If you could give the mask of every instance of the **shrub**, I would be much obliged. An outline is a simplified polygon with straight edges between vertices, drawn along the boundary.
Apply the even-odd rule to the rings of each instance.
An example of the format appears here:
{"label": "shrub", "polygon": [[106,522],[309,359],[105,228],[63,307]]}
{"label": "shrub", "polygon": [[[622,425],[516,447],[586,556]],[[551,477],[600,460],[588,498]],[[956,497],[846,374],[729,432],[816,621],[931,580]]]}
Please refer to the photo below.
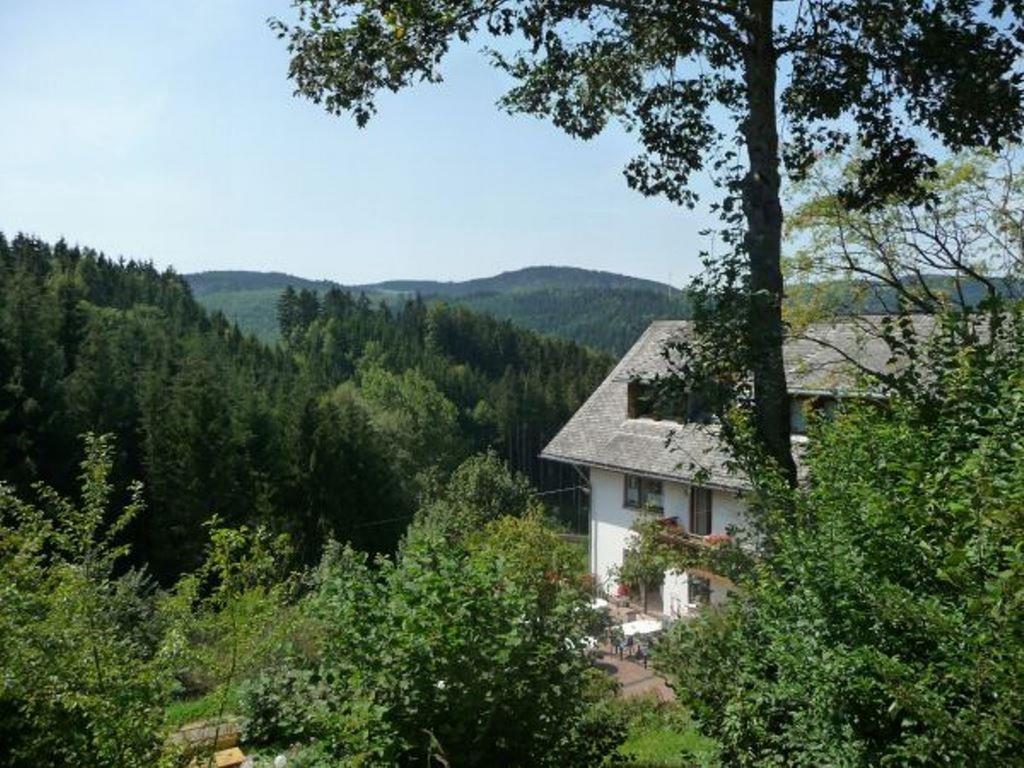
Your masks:
{"label": "shrub", "polygon": [[40,507],[20,501],[8,486],[0,483],[0,667],[0,763],[7,765],[71,765],[80,766],[141,765],[153,761],[160,752],[162,707],[172,683],[154,646],[151,590],[148,581],[133,571],[118,577],[114,568],[127,549],[112,542],[141,508],[141,488],[134,487],[130,505],[116,515],[109,513],[111,446],[108,438],[88,436],[81,471],[81,503],[77,505],[40,486]]}
{"label": "shrub", "polygon": [[[595,617],[576,581],[577,553],[533,514],[523,518],[502,517],[482,528],[454,538],[428,525],[412,534],[396,560],[380,559],[373,568],[355,551],[332,545],[320,568],[306,610],[318,627],[313,633],[321,639],[315,661],[308,660],[308,672],[262,683],[253,693],[265,692],[265,702],[276,702],[285,713],[268,713],[250,697],[246,711],[262,738],[280,740],[302,734],[316,740],[340,764],[391,764],[412,760],[438,760],[466,766],[515,765],[591,765],[595,754],[622,734],[600,731],[599,723],[587,719],[593,702],[587,697],[590,663],[575,641],[588,634]],[[295,693],[316,679],[315,693]]]}
{"label": "shrub", "polygon": [[794,493],[764,500],[763,525],[771,553],[745,578],[735,599],[719,612],[707,611],[696,621],[677,625],[660,644],[655,663],[674,677],[677,688],[721,745],[726,763],[738,765],[1014,764],[1024,750],[1024,561],[1024,442],[1024,322],[1016,313],[992,325],[988,341],[966,341],[950,328],[922,359],[913,387],[897,390],[888,405],[849,405],[833,424],[822,424],[808,452],[809,483]]}

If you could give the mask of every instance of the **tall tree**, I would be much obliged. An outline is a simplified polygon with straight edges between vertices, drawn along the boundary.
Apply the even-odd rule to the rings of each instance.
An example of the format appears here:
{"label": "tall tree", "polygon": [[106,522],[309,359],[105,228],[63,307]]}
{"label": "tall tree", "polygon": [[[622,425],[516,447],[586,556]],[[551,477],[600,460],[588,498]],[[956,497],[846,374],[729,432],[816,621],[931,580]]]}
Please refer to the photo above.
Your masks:
{"label": "tall tree", "polygon": [[277,315],[281,336],[288,343],[296,321],[297,303],[297,295],[295,289],[289,284],[281,294],[277,302]]}
{"label": "tall tree", "polygon": [[[615,119],[638,134],[642,152],[625,168],[628,183],[642,192],[692,206],[698,198],[688,184],[694,173],[708,166],[719,177],[724,198],[718,203],[733,256],[720,272],[739,301],[717,302],[743,314],[737,325],[753,381],[755,423],[761,442],[792,479],[786,383],[781,351],[783,279],[780,264],[783,215],[779,192],[783,167],[797,177],[805,174],[820,151],[840,148],[855,138],[865,149],[865,159],[842,198],[849,205],[867,206],[888,195],[920,195],[919,181],[933,169],[932,147],[997,146],[1022,132],[1024,95],[1018,63],[1024,43],[1023,0],[805,0],[799,3],[764,0],[430,0],[414,3],[386,0],[296,0],[297,22],[270,22],[288,42],[296,91],[334,113],[351,112],[361,127],[374,114],[376,93],[442,79],[441,64],[452,44],[485,35],[524,41],[521,51],[490,50],[491,61],[516,81],[500,104],[508,110],[546,117],[572,136],[591,139]],[[780,139],[780,125],[790,133]]]}

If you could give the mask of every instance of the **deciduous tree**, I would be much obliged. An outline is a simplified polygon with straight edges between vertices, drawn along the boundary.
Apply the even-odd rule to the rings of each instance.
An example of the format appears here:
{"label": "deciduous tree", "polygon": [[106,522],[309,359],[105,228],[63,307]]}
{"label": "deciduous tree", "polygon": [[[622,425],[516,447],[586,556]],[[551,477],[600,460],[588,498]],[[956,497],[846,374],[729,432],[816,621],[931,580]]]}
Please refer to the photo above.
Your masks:
{"label": "deciduous tree", "polygon": [[807,171],[820,151],[838,149],[855,137],[865,149],[864,160],[842,194],[845,204],[868,205],[888,195],[915,196],[934,164],[931,147],[999,146],[1005,139],[1019,137],[1024,120],[1019,59],[1024,41],[1022,0],[806,0],[796,3],[762,0],[432,0],[410,3],[387,0],[296,0],[297,22],[270,22],[288,40],[295,91],[335,113],[350,112],[361,126],[374,114],[376,93],[442,79],[442,62],[453,44],[488,37],[522,40],[521,51],[505,43],[490,52],[491,61],[515,81],[500,104],[510,111],[545,117],[572,136],[591,139],[616,119],[638,136],[642,152],[625,168],[628,183],[642,192],[692,206],[697,198],[689,183],[697,171],[709,168],[725,191],[720,207],[732,256],[716,274],[729,295],[707,306],[742,316],[733,322],[744,352],[742,362],[752,372],[755,422],[761,442],[791,478],[795,477],[789,439],[788,404],[781,349],[783,340],[781,249],[783,218],[780,189],[783,167],[797,178]]}

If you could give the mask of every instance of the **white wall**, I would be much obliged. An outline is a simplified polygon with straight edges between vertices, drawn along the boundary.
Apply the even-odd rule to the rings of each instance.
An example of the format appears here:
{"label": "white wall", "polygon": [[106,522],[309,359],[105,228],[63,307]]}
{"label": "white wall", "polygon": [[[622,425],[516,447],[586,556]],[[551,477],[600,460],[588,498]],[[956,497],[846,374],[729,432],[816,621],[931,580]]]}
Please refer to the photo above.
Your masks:
{"label": "white wall", "polygon": [[[694,608],[699,607],[691,602],[692,598],[689,594],[689,572],[669,570],[665,574],[661,589],[663,610],[664,615],[674,618],[684,618]],[[729,592],[733,589],[733,584],[723,577],[705,572],[696,572],[696,575],[708,578],[711,590],[709,599],[711,605],[719,605],[727,600]]]}
{"label": "white wall", "polygon": [[623,553],[632,535],[631,529],[636,517],[635,511],[624,507],[624,474],[593,468],[590,472],[591,504],[590,534],[591,538],[591,569],[598,587],[613,594],[617,584],[609,573],[612,568],[621,565]]}
{"label": "white wall", "polygon": [[[735,492],[714,490],[712,502],[712,534],[727,534],[730,527],[744,527],[746,523],[744,517],[747,506],[746,501]],[[688,515],[685,525],[689,524]]]}
{"label": "white wall", "polygon": [[688,577],[685,571],[681,572],[669,569],[665,574],[662,586],[662,602],[664,614],[674,618],[681,618],[687,614],[689,601],[688,590]]}
{"label": "white wall", "polygon": [[[637,511],[624,506],[624,474],[591,467],[590,474],[591,500],[590,529],[590,557],[591,571],[599,588],[613,595],[618,585],[610,573],[621,564],[624,552],[628,548],[632,535],[631,527],[636,519]],[[726,534],[730,527],[743,525],[746,502],[734,492],[714,490],[712,505],[712,534]],[[689,510],[690,486],[683,483],[664,482],[663,487],[664,516],[677,518],[684,530],[689,528]],[[668,571],[662,589],[662,602],[666,615],[682,615],[688,603],[687,574]],[[726,587],[712,580],[712,603],[718,603],[725,597]]]}

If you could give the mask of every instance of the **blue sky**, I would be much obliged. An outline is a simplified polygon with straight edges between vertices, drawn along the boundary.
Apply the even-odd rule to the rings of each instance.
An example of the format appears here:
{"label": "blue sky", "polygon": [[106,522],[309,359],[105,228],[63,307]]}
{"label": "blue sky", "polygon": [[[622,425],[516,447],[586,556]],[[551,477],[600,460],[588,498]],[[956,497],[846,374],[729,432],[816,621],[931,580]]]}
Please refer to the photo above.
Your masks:
{"label": "blue sky", "polygon": [[506,83],[479,55],[480,43],[453,52],[441,86],[423,86],[380,100],[380,115],[363,130],[291,95],[286,51],[264,23],[269,15],[288,15],[288,0],[0,1],[4,45],[0,63],[0,230],[29,232],[52,241],[58,237],[187,272],[205,269],[275,270],[354,283],[393,278],[463,279],[536,264],[562,264],[614,271],[681,284],[697,267],[706,215],[645,198],[627,188],[620,171],[634,150],[633,139],[616,130],[590,142],[573,141],[542,121],[500,113],[493,105]]}

